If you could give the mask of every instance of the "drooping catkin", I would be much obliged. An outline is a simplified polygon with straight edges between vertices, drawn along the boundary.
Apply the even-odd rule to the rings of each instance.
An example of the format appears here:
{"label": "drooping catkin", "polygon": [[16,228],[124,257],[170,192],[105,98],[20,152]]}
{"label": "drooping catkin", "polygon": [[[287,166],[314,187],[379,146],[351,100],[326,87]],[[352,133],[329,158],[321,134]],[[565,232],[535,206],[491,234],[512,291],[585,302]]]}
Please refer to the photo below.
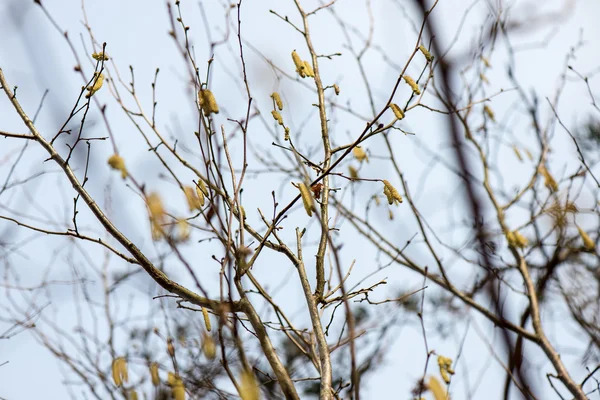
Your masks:
{"label": "drooping catkin", "polygon": [[447,395],[446,391],[438,379],[433,376],[431,376],[428,383],[427,384],[427,388],[433,395],[435,400],[447,400]]}
{"label": "drooping catkin", "polygon": [[393,112],[395,116],[398,120],[402,120],[403,119],[405,115],[401,108],[396,104],[395,103],[391,103],[389,107]]}
{"label": "drooping catkin", "polygon": [[484,105],[484,107],[483,109],[485,113],[491,120],[495,122],[495,116],[493,111],[488,105]]}
{"label": "drooping catkin", "polygon": [[219,108],[214,95],[209,89],[200,89],[198,95],[199,103],[202,109],[207,116],[212,113],[217,114],[219,113]]}
{"label": "drooping catkin", "polygon": [[209,332],[211,331],[211,324],[210,317],[208,311],[205,307],[203,307],[201,308],[205,325],[206,330]]}
{"label": "drooping catkin", "polygon": [[519,248],[524,248],[528,245],[528,241],[526,237],[522,235],[519,231],[515,230],[516,231],[508,231],[505,235],[510,246],[516,247]]}
{"label": "drooping catkin", "polygon": [[273,117],[278,123],[279,125],[284,126],[284,123],[281,114],[276,110],[272,110],[271,113]]}
{"label": "drooping catkin", "polygon": [[313,216],[312,215],[313,210],[314,206],[314,200],[309,190],[304,183],[299,183],[297,186],[300,192],[303,203],[305,210],[309,217]]}
{"label": "drooping catkin", "polygon": [[307,61],[303,61],[304,69],[306,76],[311,77],[315,77],[315,74],[311,64]]}
{"label": "drooping catkin", "polygon": [[421,52],[425,57],[428,62],[432,62],[434,59],[434,58],[424,45],[420,45],[419,48],[419,49]]}
{"label": "drooping catkin", "polygon": [[367,161],[365,162],[369,162],[369,159],[367,154],[364,149],[360,146],[355,146],[353,150],[353,154],[356,159],[360,162]]}
{"label": "drooping catkin", "polygon": [[348,167],[350,176],[353,179],[358,179],[359,177],[357,168],[351,165]]}
{"label": "drooping catkin", "polygon": [[[184,186],[184,193],[188,204],[189,210],[190,212],[196,210],[201,210],[203,201],[201,201],[197,194],[197,190],[190,186]],[[202,199],[204,198],[202,195]]]}
{"label": "drooping catkin", "polygon": [[169,372],[168,374],[168,378],[167,382],[171,388],[173,398],[176,400],[185,400],[185,387],[181,377],[173,373]]}
{"label": "drooping catkin", "polygon": [[578,231],[583,242],[583,246],[586,251],[590,252],[594,252],[596,248],[596,244],[586,232],[578,226],[577,227]]}
{"label": "drooping catkin", "polygon": [[554,178],[550,173],[547,168],[543,165],[541,165],[539,169],[540,172],[544,178],[544,185],[552,192],[557,192],[559,188],[558,184]]}
{"label": "drooping catkin", "polygon": [[160,382],[159,373],[159,368],[158,363],[155,362],[151,363],[149,367],[152,385],[156,387],[159,386]]}
{"label": "drooping catkin", "polygon": [[88,92],[85,97],[89,98],[92,96],[102,87],[104,79],[104,75],[101,73],[95,72],[94,75],[94,79],[91,85],[87,87]]}
{"label": "drooping catkin", "polygon": [[216,356],[216,345],[214,340],[211,335],[207,334],[208,333],[203,333],[202,336],[202,350],[206,358],[210,360],[214,360]]}
{"label": "drooping catkin", "polygon": [[113,154],[113,155],[109,157],[108,162],[109,165],[112,169],[117,170],[121,172],[121,176],[124,180],[128,175],[128,172],[126,168],[124,159],[119,155],[117,154]]}
{"label": "drooping catkin", "polygon": [[440,376],[441,375],[443,380],[448,384],[450,383],[450,375],[452,375],[456,372],[452,369],[452,359],[451,359],[442,355],[438,356],[438,364],[440,372]]}
{"label": "drooping catkin", "polygon": [[128,374],[127,363],[124,357],[119,357],[114,359],[112,365],[112,375],[115,385],[119,387],[122,386],[123,382],[128,382]]}
{"label": "drooping catkin", "polygon": [[404,75],[403,78],[408,85],[410,86],[413,91],[414,94],[416,95],[420,95],[421,93],[418,85],[414,80],[413,78],[407,75]]}
{"label": "drooping catkin", "polygon": [[383,192],[387,198],[388,202],[390,205],[395,204],[399,204],[403,202],[403,198],[402,197],[393,185],[391,185],[389,181],[385,180],[383,180],[384,186],[384,190]]}
{"label": "drooping catkin", "polygon": [[253,373],[247,370],[244,370],[241,375],[239,382],[240,389],[240,397],[244,400],[259,400],[260,396],[260,390]]}
{"label": "drooping catkin", "polygon": [[306,76],[305,66],[304,63],[300,57],[295,50],[291,53],[293,61],[296,67],[296,72],[303,78],[307,77]]}
{"label": "drooping catkin", "polygon": [[283,104],[280,96],[277,92],[273,92],[271,95],[271,97],[274,101],[279,111],[282,111],[283,109]]}

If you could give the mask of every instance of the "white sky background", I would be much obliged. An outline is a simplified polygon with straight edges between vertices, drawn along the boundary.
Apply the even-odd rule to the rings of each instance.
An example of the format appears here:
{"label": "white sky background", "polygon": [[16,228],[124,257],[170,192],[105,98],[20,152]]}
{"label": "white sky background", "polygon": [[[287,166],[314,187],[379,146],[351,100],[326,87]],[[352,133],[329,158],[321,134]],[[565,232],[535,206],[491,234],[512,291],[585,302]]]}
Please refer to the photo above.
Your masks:
{"label": "white sky background", "polygon": [[[128,65],[134,65],[140,97],[148,110],[151,106],[150,86],[155,70],[159,66],[157,122],[161,130],[180,139],[181,146],[192,144],[195,121],[194,93],[187,91],[180,57],[167,33],[169,25],[164,1],[124,0],[86,1],[87,14],[97,40],[108,42],[107,50],[128,82]],[[17,93],[27,112],[33,113],[46,89],[50,91],[36,125],[48,137],[54,134],[68,114],[83,83],[73,69],[75,62],[67,44],[31,0],[0,0],[0,65],[10,83],[19,87]],[[513,17],[520,19],[543,11],[563,13],[565,18],[535,32],[510,35],[515,46],[536,46],[518,53],[516,74],[525,87],[537,90],[543,104],[545,96],[552,97],[567,53],[581,35],[585,44],[571,64],[584,75],[600,66],[598,17],[600,2],[594,0],[568,1],[569,14],[564,12],[564,0],[543,2],[513,1]],[[456,198],[457,186],[440,167],[420,182],[428,166],[415,139],[435,150],[444,149],[442,156],[451,158],[443,116],[417,109],[398,125],[417,136],[398,135],[396,141],[410,185],[423,190],[414,193],[421,211],[434,226],[447,228],[449,220],[461,223],[468,215]],[[12,400],[43,398],[67,398],[57,361],[25,332],[7,341],[0,341],[0,362],[10,361],[0,369],[0,397]],[[290,52],[296,48],[303,58],[309,57],[304,43],[292,28],[267,11],[271,8],[299,23],[292,1],[243,0],[242,27],[244,38],[280,67],[293,74]],[[270,92],[280,90],[287,106],[283,116],[300,142],[314,137],[314,146],[321,145],[313,94],[298,83],[284,79],[278,87],[269,66],[248,47],[244,48],[252,94],[270,124]],[[421,375],[424,358],[422,335],[414,321],[399,330],[382,370],[366,382],[363,398],[409,398],[414,381]],[[144,208],[129,200],[132,193],[105,164],[112,150],[108,141],[95,143],[91,161],[92,177],[89,190],[102,200],[112,195],[110,209],[119,226],[135,243],[153,255]],[[489,339],[495,335],[492,328],[478,317],[471,321],[464,351],[452,386],[455,400],[465,398],[465,387],[476,391],[473,398],[500,398],[504,376],[477,332]],[[170,209],[185,208],[182,197],[171,184],[156,178],[161,168],[107,92],[99,92],[101,102],[109,102],[108,113],[119,150],[136,178],[161,193]],[[389,57],[402,66],[416,41],[411,26],[397,6],[387,1],[373,1],[374,41],[387,49],[396,49]],[[228,75],[238,70],[237,60],[220,51],[224,58],[215,60],[211,86],[224,110],[217,123],[233,129],[223,115],[241,118],[245,113],[245,101],[238,84]],[[364,115],[370,115],[367,99],[355,65],[346,57],[320,61],[325,84],[340,84],[340,104],[348,100]],[[68,258],[64,253],[54,260],[50,256],[64,241],[42,237],[11,258],[27,283],[37,282],[39,271],[54,263],[57,272]],[[295,274],[276,257],[261,259],[254,272],[260,280],[274,286],[286,278],[289,284],[275,296],[294,316],[304,303]],[[289,184],[281,185],[279,176],[249,176],[244,205],[251,219],[258,221],[257,208],[270,211],[272,189],[283,206],[295,193]],[[70,217],[72,193],[62,177],[57,173],[44,177],[31,195],[39,206],[67,221]],[[84,56],[80,33],[89,51],[90,43],[82,24],[81,2],[70,0],[44,2],[63,30],[67,30],[80,55]],[[591,111],[586,87],[574,78],[568,84],[559,110],[562,120],[571,127],[582,122]],[[311,20],[312,37],[319,54],[348,53],[340,44],[340,31],[327,11]],[[367,65],[378,107],[383,107],[398,73],[382,62],[377,54],[369,53]],[[442,25],[445,44],[454,36],[468,3],[461,0],[441,0],[432,17]],[[356,259],[355,280],[375,270],[375,253],[365,250],[359,238],[347,235],[343,252],[345,265]],[[468,15],[452,57],[464,56],[477,41],[486,1],[480,1]],[[182,1],[187,25],[191,25],[199,67],[203,68],[209,56],[197,2]],[[387,222],[387,211],[382,208],[379,222],[401,244],[413,236],[416,228],[405,204],[395,211],[395,222]],[[429,347],[445,355],[455,358],[466,323],[444,340],[426,313]],[[505,48],[500,44],[490,59],[488,95],[507,88]],[[334,139],[340,144],[360,134],[364,123],[337,111],[331,115]],[[388,270],[377,278],[389,277],[389,284],[381,289],[380,298],[393,296],[394,290],[419,287],[421,280],[414,275]],[[576,160],[571,139],[559,128],[554,141],[556,175],[560,176],[567,166],[566,160]],[[350,23],[366,27],[366,10],[364,1],[339,0],[336,10]],[[361,176],[381,177],[394,176],[383,160],[377,161],[378,150],[384,151],[383,142],[374,140],[366,144],[374,161],[361,171]],[[4,97],[0,95],[0,129],[12,132],[25,132]],[[252,144],[280,155],[269,146],[272,139],[256,120],[251,124]],[[71,313],[71,290],[61,286],[52,292],[55,307],[63,301],[62,315]],[[516,94],[506,93],[493,99],[491,104],[499,118],[514,104]],[[147,292],[153,283],[146,280],[132,285],[132,292],[140,296],[133,301],[144,311],[147,306]],[[299,206],[285,224],[288,234],[310,222]],[[108,135],[96,107],[89,118],[90,137]],[[549,325],[549,338],[577,336],[572,327]],[[21,143],[0,138],[0,160],[10,156]],[[515,168],[505,187],[520,183],[519,169],[512,153],[500,152]],[[42,169],[34,160],[43,159],[42,151],[32,152],[23,177]],[[359,199],[365,201],[381,187],[361,182]],[[222,15],[220,2],[204,2],[209,17]],[[548,362],[529,360],[543,375],[552,369]],[[210,30],[219,38],[223,19],[210,20]],[[508,140],[518,137],[526,117],[512,119],[517,129]],[[185,251],[209,253],[210,246],[205,244]],[[416,75],[423,63],[421,59],[409,68],[409,74]],[[480,380],[479,373],[487,367],[496,370]],[[80,206],[81,220],[91,222],[88,213]],[[28,235],[18,231],[13,240],[24,240]],[[239,161],[239,146],[232,145],[232,152]],[[126,268],[122,262],[113,259],[114,268]],[[589,81],[592,88],[598,87],[596,76]],[[425,260],[426,255],[415,252],[413,257]],[[316,2],[305,2],[305,9],[311,9]],[[0,222],[0,233],[5,230],[7,222]],[[172,270],[173,276],[184,275],[182,271]],[[84,71],[93,70],[85,60]],[[1,198],[0,204],[16,204]],[[565,355],[567,362],[580,362]],[[316,231],[314,220],[308,230]],[[584,371],[573,369],[575,377]],[[550,42],[540,45],[549,36]]]}

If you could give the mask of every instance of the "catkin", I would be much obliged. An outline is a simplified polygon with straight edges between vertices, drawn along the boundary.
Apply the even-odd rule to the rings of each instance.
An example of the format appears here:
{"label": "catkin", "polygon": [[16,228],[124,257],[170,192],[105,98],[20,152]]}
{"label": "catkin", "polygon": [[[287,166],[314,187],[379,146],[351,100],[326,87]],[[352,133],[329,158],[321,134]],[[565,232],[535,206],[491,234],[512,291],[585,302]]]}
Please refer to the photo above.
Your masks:
{"label": "catkin", "polygon": [[360,162],[364,161],[369,162],[369,159],[367,154],[363,148],[359,146],[355,146],[353,150],[353,154],[358,161]]}
{"label": "catkin", "polygon": [[101,73],[95,72],[94,75],[94,80],[91,85],[87,87],[88,92],[85,97],[88,98],[92,96],[102,87],[104,79],[104,75]]}
{"label": "catkin", "polygon": [[244,369],[240,378],[240,397],[244,400],[259,400],[260,396],[260,391],[258,385],[254,376],[252,372]]}
{"label": "catkin", "polygon": [[495,116],[493,111],[488,105],[484,105],[484,107],[483,109],[485,113],[491,120],[495,122]]}
{"label": "catkin", "polygon": [[442,385],[438,380],[438,379],[432,376],[431,376],[427,385],[427,388],[431,391],[433,395],[435,400],[445,400],[447,399],[447,395],[446,391]]}
{"label": "catkin", "polygon": [[311,77],[315,77],[315,74],[313,69],[311,65],[308,61],[303,61],[304,69],[306,76]]}
{"label": "catkin", "polygon": [[112,169],[117,170],[121,172],[121,177],[124,179],[128,176],[128,172],[126,168],[124,159],[120,156],[117,154],[113,154],[108,160],[108,164]]}
{"label": "catkin", "polygon": [[219,108],[213,93],[207,89],[201,89],[198,94],[199,103],[202,109],[207,116],[212,113],[217,114],[219,113]]}
{"label": "catkin", "polygon": [[283,104],[280,96],[277,92],[273,92],[271,95],[271,99],[272,97],[279,111],[282,111],[283,109]]}
{"label": "catkin", "polygon": [[297,186],[300,192],[304,207],[309,217],[313,216],[312,215],[314,205],[314,201],[312,196],[309,190],[304,183],[299,183]]}
{"label": "catkin", "polygon": [[413,91],[414,94],[416,95],[420,95],[421,93],[418,85],[414,80],[413,78],[407,75],[404,75],[403,78],[408,85],[410,86]]}
{"label": "catkin", "polygon": [[292,58],[294,63],[295,64],[297,73],[303,78],[305,78],[306,77],[305,66],[302,60],[295,50],[290,54],[292,54]]}
{"label": "catkin", "polygon": [[388,202],[391,206],[393,204],[398,204],[403,202],[403,198],[402,197],[396,189],[391,185],[389,181],[385,180],[383,180],[384,186],[384,194],[386,195]]}
{"label": "catkin", "polygon": [[159,371],[158,363],[154,362],[152,363],[151,363],[149,368],[150,372],[151,379],[152,385],[156,387],[160,384]]}
{"label": "catkin", "polygon": [[434,59],[434,58],[431,54],[425,47],[424,45],[420,45],[419,48],[419,49],[421,52],[425,57],[428,62],[432,62]]}
{"label": "catkin", "polygon": [[127,363],[124,357],[119,357],[114,359],[112,365],[112,375],[115,385],[119,387],[122,386],[123,382],[128,382],[128,374]]}
{"label": "catkin", "polygon": [[216,345],[213,339],[209,334],[203,333],[202,340],[202,350],[206,358],[210,360],[214,360],[216,356]]}
{"label": "catkin", "polygon": [[398,120],[402,120],[404,117],[405,116],[403,111],[402,110],[397,104],[393,103],[391,103],[390,106],[390,108],[393,112],[395,116]]}
{"label": "catkin", "polygon": [[581,238],[582,238],[583,243],[585,251],[593,252],[595,251],[596,245],[595,243],[587,233],[582,229],[578,226],[577,228]]}
{"label": "catkin", "polygon": [[279,125],[284,126],[284,123],[281,114],[276,110],[272,110],[271,113],[273,117],[278,123]]}
{"label": "catkin", "polygon": [[189,210],[189,211],[200,210],[202,206],[201,201],[197,194],[198,191],[193,188],[194,187],[188,186],[184,186],[184,193],[188,204]]}
{"label": "catkin", "polygon": [[209,333],[211,330],[211,324],[210,317],[208,311],[205,307],[203,307],[201,308],[203,316],[206,329]]}

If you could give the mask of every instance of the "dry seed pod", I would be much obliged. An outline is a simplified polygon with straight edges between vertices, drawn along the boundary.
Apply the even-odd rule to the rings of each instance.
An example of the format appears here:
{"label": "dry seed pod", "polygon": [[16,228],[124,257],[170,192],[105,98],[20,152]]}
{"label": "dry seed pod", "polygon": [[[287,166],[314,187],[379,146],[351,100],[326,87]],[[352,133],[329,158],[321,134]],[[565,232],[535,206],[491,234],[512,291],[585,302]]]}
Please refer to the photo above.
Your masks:
{"label": "dry seed pod", "polygon": [[484,109],[483,107],[485,113],[491,120],[495,122],[495,116],[493,111],[488,105],[484,105]]}
{"label": "dry seed pod", "polygon": [[351,165],[348,167],[350,176],[353,179],[357,179],[359,178],[358,171],[354,166]]}
{"label": "dry seed pod", "polygon": [[[201,201],[197,194],[197,190],[190,186],[184,186],[184,193],[188,204],[189,210],[190,212],[196,210],[201,210],[202,205],[203,201],[201,203]],[[204,198],[202,195],[202,199]]]}
{"label": "dry seed pod", "polygon": [[201,308],[203,316],[206,329],[209,333],[211,330],[211,324],[210,317],[208,311],[205,307],[203,307]]}
{"label": "dry seed pod", "polygon": [[121,172],[121,176],[124,180],[128,175],[128,173],[126,168],[125,163],[123,158],[117,154],[113,154],[108,160],[108,164],[112,169],[117,170]]}
{"label": "dry seed pod", "polygon": [[596,248],[596,244],[586,232],[578,226],[577,227],[578,231],[583,242],[583,246],[585,250],[590,252],[594,252]]}
{"label": "dry seed pod", "polygon": [[335,94],[338,95],[340,94],[340,89],[338,85],[336,84],[333,85],[333,86]]}
{"label": "dry seed pod", "polygon": [[212,360],[214,360],[216,356],[216,346],[212,336],[209,335],[205,333],[203,333],[202,338],[202,350],[207,359]]}
{"label": "dry seed pod", "polygon": [[114,359],[112,365],[112,375],[115,385],[119,387],[122,386],[123,382],[128,382],[128,374],[127,363],[124,357],[119,357]]}
{"label": "dry seed pod", "polygon": [[393,112],[395,116],[398,120],[402,120],[405,116],[404,113],[400,107],[394,103],[391,103],[389,107]]}
{"label": "dry seed pod", "polygon": [[433,376],[431,376],[427,385],[427,389],[433,394],[435,400],[447,400],[447,395],[446,391],[442,385],[438,380],[438,379]]}
{"label": "dry seed pod", "polygon": [[277,92],[273,92],[271,95],[271,99],[272,97],[279,111],[283,110],[283,104],[280,96]]}
{"label": "dry seed pod", "polygon": [[419,48],[419,49],[421,52],[425,57],[428,62],[432,62],[434,59],[434,58],[431,54],[425,47],[424,45],[420,45]]}
{"label": "dry seed pod", "polygon": [[201,89],[198,94],[199,103],[202,109],[207,116],[212,113],[217,114],[219,113],[219,108],[213,93],[207,89]]}
{"label": "dry seed pod", "polygon": [[402,196],[399,193],[390,183],[389,181],[385,180],[383,180],[384,186],[384,194],[386,195],[388,202],[390,205],[394,204],[398,204],[403,202]]}
{"label": "dry seed pod", "polygon": [[173,339],[169,337],[167,340],[167,350],[168,354],[172,357],[174,357],[175,353],[175,351],[173,343]]}
{"label": "dry seed pod", "polygon": [[300,192],[305,210],[309,217],[311,217],[314,206],[314,200],[309,190],[304,183],[299,183],[297,186]]}
{"label": "dry seed pod", "polygon": [[306,76],[311,77],[315,77],[315,74],[313,69],[311,65],[308,61],[303,61],[304,69]]}
{"label": "dry seed pod", "polygon": [[159,371],[158,363],[154,362],[152,363],[151,363],[149,368],[150,370],[151,381],[153,385],[153,386],[157,387],[160,384]]}
{"label": "dry seed pod", "polygon": [[491,64],[489,63],[488,59],[483,56],[481,56],[481,59],[486,68],[491,68]]}
{"label": "dry seed pod", "polygon": [[523,160],[522,156],[519,150],[516,145],[513,145],[512,148],[517,158],[522,162]]}
{"label": "dry seed pod", "polygon": [[305,66],[303,62],[300,57],[295,50],[290,54],[292,54],[292,58],[294,63],[295,64],[297,73],[303,78],[305,78],[306,77]]}
{"label": "dry seed pod", "polygon": [[283,126],[284,124],[281,114],[276,110],[272,110],[271,113],[274,119],[277,121],[279,125]]}
{"label": "dry seed pod", "polygon": [[367,154],[362,147],[358,146],[355,146],[353,150],[353,154],[357,160],[361,162],[364,161],[369,162],[368,156]]}
{"label": "dry seed pod", "polygon": [[540,172],[544,178],[544,184],[551,192],[555,192],[558,191],[559,187],[556,181],[544,165],[540,165]]}
{"label": "dry seed pod", "polygon": [[407,75],[404,75],[403,78],[408,85],[410,86],[413,91],[414,94],[416,95],[420,95],[421,93],[418,85],[414,80],[413,78]]}
{"label": "dry seed pod", "polygon": [[244,400],[259,400],[260,396],[260,391],[257,383],[254,376],[251,371],[244,370],[240,378],[240,397]]}

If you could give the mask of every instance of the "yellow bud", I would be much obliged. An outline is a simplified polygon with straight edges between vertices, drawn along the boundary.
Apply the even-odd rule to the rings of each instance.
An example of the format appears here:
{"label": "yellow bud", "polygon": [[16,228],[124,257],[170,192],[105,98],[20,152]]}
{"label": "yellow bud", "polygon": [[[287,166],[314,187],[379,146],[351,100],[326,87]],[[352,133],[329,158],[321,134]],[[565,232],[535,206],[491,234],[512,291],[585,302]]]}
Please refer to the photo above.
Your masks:
{"label": "yellow bud", "polygon": [[452,361],[450,358],[442,356],[438,356],[438,365],[440,370],[440,374],[445,382],[448,384],[450,383],[450,376],[448,375],[452,375],[456,372],[452,369]]}
{"label": "yellow bud", "polygon": [[102,60],[107,61],[109,60],[109,57],[101,52],[96,52],[92,54],[92,58],[98,61]]}
{"label": "yellow bud", "polygon": [[411,88],[412,89],[414,94],[416,95],[420,95],[421,93],[418,85],[413,79],[413,78],[407,75],[404,75],[403,78],[405,81]]}
{"label": "yellow bud", "polygon": [[169,356],[174,357],[175,353],[175,351],[172,338],[168,338],[167,341],[167,351],[169,355]]}
{"label": "yellow bud", "polygon": [[393,112],[395,116],[398,120],[402,120],[405,116],[404,112],[402,110],[399,106],[394,103],[391,103],[389,107]]}
{"label": "yellow bud", "polygon": [[198,94],[199,103],[202,109],[207,116],[212,113],[219,114],[219,108],[213,93],[207,89],[201,89]]}

